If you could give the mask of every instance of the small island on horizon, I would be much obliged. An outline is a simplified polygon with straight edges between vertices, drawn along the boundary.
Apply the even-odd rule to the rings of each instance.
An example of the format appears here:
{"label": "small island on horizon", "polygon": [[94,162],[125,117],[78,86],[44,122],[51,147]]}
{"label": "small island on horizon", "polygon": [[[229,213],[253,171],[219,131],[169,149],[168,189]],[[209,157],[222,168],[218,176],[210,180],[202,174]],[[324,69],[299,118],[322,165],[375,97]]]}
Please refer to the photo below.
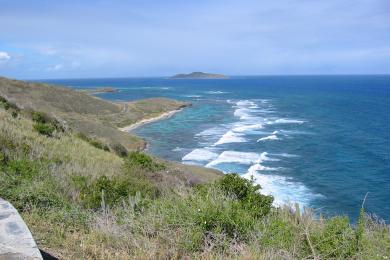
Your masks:
{"label": "small island on horizon", "polygon": [[169,78],[172,79],[228,79],[229,77],[225,75],[221,74],[217,74],[200,72],[191,72],[193,73],[183,74],[185,73],[179,74],[177,74]]}

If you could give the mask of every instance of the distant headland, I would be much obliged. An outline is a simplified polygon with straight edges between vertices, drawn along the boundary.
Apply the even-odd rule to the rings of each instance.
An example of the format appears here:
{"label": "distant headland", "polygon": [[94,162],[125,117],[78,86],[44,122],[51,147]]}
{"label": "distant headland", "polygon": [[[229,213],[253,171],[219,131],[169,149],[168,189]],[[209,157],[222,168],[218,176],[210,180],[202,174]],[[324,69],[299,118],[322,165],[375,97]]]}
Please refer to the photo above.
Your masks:
{"label": "distant headland", "polygon": [[172,79],[227,79],[229,78],[225,75],[221,74],[216,74],[200,72],[191,72],[193,73],[185,74],[177,74],[169,78]]}

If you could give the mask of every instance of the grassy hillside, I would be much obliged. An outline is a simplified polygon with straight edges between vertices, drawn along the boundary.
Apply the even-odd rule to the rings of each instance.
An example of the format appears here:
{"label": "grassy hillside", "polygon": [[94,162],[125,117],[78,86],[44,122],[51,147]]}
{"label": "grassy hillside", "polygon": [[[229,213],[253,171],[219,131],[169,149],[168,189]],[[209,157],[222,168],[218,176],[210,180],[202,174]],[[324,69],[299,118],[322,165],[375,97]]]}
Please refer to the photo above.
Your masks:
{"label": "grassy hillside", "polygon": [[287,207],[278,209],[271,206],[273,197],[260,195],[258,186],[233,174],[221,176],[215,171],[168,162],[135,151],[129,152],[120,149],[112,151],[93,139],[57,125],[56,121],[44,118],[38,113],[27,114],[6,101],[0,99],[0,197],[10,201],[21,213],[40,248],[61,259],[173,259],[184,258],[207,259],[242,258],[247,259],[386,259],[390,254],[390,228],[378,220],[365,214],[363,209],[358,223],[352,226],[347,217],[339,216],[327,219],[314,216],[310,209],[301,213],[298,206],[295,211]]}
{"label": "grassy hillside", "polygon": [[131,150],[141,149],[145,146],[145,142],[141,139],[118,130],[117,128],[132,124],[143,119],[157,116],[165,112],[182,108],[190,104],[185,103],[163,98],[157,98],[124,103],[116,103],[108,102],[79,91],[72,90],[68,88],[55,86],[39,83],[29,83],[29,82],[0,78],[0,97],[5,98],[8,102],[21,108],[25,111],[30,110],[44,112],[49,116],[55,118],[64,125],[92,138],[98,139],[108,145],[120,144]]}

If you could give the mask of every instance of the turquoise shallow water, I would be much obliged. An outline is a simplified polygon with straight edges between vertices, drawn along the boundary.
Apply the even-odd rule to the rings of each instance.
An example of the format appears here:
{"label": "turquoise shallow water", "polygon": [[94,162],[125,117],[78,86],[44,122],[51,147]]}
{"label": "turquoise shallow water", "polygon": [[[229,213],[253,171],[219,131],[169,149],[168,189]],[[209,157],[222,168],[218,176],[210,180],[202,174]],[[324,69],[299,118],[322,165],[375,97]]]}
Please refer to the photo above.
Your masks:
{"label": "turquoise shallow water", "polygon": [[247,178],[253,175],[258,183],[262,185],[264,193],[275,195],[275,203],[298,202],[302,205],[312,207],[325,214],[346,214],[355,219],[364,196],[369,192],[366,204],[367,211],[374,213],[389,222],[390,214],[390,76],[266,76],[262,77],[234,77],[228,80],[172,80],[160,78],[122,79],[50,80],[50,82],[76,88],[111,86],[119,88],[119,92],[101,94],[97,96],[110,100],[132,100],[141,98],[161,96],[191,101],[194,105],[169,119],[150,124],[136,130],[136,134],[145,138],[150,144],[149,152],[168,159],[212,167],[228,172],[236,172]]}

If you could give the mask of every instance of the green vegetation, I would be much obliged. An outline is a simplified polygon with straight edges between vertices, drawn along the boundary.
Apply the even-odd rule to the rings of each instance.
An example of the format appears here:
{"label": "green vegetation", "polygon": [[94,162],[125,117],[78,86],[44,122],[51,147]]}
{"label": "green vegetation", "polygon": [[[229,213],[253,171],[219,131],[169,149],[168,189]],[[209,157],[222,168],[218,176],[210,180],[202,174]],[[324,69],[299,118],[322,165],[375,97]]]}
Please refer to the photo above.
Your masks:
{"label": "green vegetation", "polygon": [[115,143],[111,145],[111,150],[116,154],[121,157],[126,157],[128,154],[128,152],[126,148],[122,145],[118,143]]}
{"label": "green vegetation", "polygon": [[[351,225],[347,217],[339,216],[327,219],[315,217],[311,211],[306,209],[301,213],[299,208],[272,208],[273,197],[260,195],[261,188],[250,180],[245,180],[234,174],[221,176],[210,170],[176,164],[160,160],[143,153],[133,151],[121,153],[122,148],[114,149],[110,146],[108,152],[98,141],[67,130],[60,131],[54,127],[56,121],[41,113],[20,113],[17,119],[12,116],[11,110],[0,109],[0,197],[10,201],[19,210],[30,229],[40,248],[62,259],[145,259],[196,258],[216,259],[231,258],[260,259],[386,259],[390,254],[390,228],[364,212],[363,208],[357,225]],[[34,129],[38,123],[55,128],[51,135],[42,134]]]}
{"label": "green vegetation", "polygon": [[78,137],[83,140],[89,143],[93,146],[97,148],[105,151],[109,151],[110,149],[107,145],[100,141],[91,137],[89,137],[82,133],[78,133],[77,136]]}
{"label": "green vegetation", "polygon": [[64,130],[58,121],[49,117],[49,116],[41,112],[35,112],[32,112],[31,117],[34,122],[35,122],[34,126],[34,130],[41,134],[49,137],[53,137],[54,131],[64,131]]}

